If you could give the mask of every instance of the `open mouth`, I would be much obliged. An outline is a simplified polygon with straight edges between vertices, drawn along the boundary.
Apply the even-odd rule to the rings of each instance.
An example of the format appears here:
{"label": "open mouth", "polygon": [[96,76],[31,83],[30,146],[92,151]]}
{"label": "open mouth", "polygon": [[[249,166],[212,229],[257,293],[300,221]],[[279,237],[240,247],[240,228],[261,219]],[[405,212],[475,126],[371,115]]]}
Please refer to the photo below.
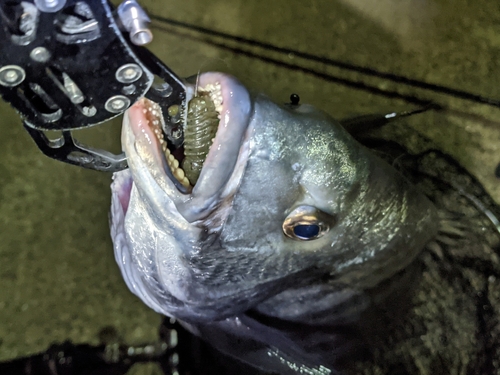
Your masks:
{"label": "open mouth", "polygon": [[[196,206],[198,212],[206,208],[206,205],[218,198],[234,173],[241,170],[238,166],[243,162],[241,156],[247,128],[251,114],[252,106],[248,92],[235,78],[218,73],[204,73],[199,78],[198,87],[194,96],[189,102],[187,120],[184,130],[184,141],[182,146],[174,150],[165,138],[162,129],[162,115],[160,107],[155,103],[147,99],[142,99],[128,110],[128,118],[124,125],[125,133],[134,135],[124,137],[124,147],[129,159],[129,165],[133,173],[135,168],[134,158],[139,157],[156,180],[168,180],[168,184],[176,189],[168,189],[177,205],[187,203]],[[189,86],[190,90],[195,91],[194,86]]]}
{"label": "open mouth", "polygon": [[188,191],[192,190],[199,178],[203,165],[214,142],[221,118],[220,114],[223,110],[223,100],[220,82],[209,84],[204,87],[198,87],[194,97],[189,101],[188,108],[187,121],[183,130],[183,141],[181,147],[174,149],[165,138],[163,131],[163,118],[161,109],[156,103],[144,98],[139,102],[145,119],[156,138],[164,158],[164,162],[168,167],[173,177]]}

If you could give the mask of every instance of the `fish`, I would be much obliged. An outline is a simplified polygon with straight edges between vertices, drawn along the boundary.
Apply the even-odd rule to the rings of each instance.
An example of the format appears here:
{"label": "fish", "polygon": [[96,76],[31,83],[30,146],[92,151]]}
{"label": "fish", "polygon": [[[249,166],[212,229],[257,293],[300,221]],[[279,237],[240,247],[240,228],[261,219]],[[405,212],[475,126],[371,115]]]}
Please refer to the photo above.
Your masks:
{"label": "fish", "polygon": [[[251,93],[236,78],[220,73],[202,73],[198,86],[214,100],[220,118],[218,128],[194,187],[183,172],[178,152],[170,150],[161,133],[161,114],[159,106],[145,98],[127,110],[122,127],[122,144],[130,168],[113,175],[110,226],[116,259],[127,287],[154,311],[178,320],[186,330],[210,343],[214,348],[264,373],[295,374],[381,373],[416,373],[464,365],[455,358],[438,361],[440,354],[434,355],[426,340],[447,336],[442,327],[458,327],[470,316],[471,310],[457,313],[456,322],[439,323],[440,302],[453,298],[458,279],[467,280],[468,292],[476,287],[469,274],[478,264],[467,268],[467,251],[489,266],[490,274],[479,276],[484,303],[486,285],[494,281],[498,257],[497,207],[473,178],[446,156],[434,150],[413,156],[397,144],[377,143],[375,137],[364,138],[350,132],[330,116],[308,104],[277,105],[261,93]],[[405,363],[399,351],[403,347],[409,352]],[[483,322],[487,327],[494,325],[494,315]],[[477,355],[472,359],[484,362],[484,356]],[[465,263],[457,270],[457,259]],[[454,276],[441,280],[445,272]],[[472,332],[463,328],[463,335]]]}

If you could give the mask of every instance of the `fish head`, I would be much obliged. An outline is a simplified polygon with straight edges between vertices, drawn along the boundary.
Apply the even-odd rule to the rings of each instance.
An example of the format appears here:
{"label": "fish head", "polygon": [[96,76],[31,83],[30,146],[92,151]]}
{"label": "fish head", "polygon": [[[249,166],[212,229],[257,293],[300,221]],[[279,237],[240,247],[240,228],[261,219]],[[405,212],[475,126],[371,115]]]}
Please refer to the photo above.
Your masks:
{"label": "fish head", "polygon": [[116,258],[128,287],[155,311],[189,322],[210,322],[224,319],[254,309],[262,313],[290,320],[300,320],[316,311],[338,305],[359,292],[374,287],[411,263],[435,232],[433,205],[394,170],[359,144],[332,118],[308,105],[278,106],[262,94],[252,94],[234,78],[219,73],[204,73],[199,80],[199,87],[213,87],[219,99],[217,108],[220,118],[217,131],[196,184],[190,187],[165,149],[154,123],[156,107],[144,99],[130,108],[124,118],[122,143],[130,168],[114,176],[111,226]]}

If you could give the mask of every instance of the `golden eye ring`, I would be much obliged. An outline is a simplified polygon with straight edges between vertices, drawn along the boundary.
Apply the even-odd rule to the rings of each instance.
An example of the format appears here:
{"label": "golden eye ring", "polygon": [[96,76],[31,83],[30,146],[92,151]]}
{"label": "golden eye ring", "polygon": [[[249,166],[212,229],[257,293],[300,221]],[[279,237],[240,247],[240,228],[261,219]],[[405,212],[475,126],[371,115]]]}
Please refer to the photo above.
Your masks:
{"label": "golden eye ring", "polygon": [[295,208],[287,216],[282,225],[283,233],[289,238],[300,241],[308,241],[318,239],[328,232],[335,223],[335,218],[332,216],[312,206],[304,205]]}

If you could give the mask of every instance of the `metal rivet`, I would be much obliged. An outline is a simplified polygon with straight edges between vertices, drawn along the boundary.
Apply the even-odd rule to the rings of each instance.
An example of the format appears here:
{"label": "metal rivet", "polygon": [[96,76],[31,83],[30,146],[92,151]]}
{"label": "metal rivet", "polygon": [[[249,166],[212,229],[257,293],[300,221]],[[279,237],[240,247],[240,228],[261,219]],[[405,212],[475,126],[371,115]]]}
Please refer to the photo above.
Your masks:
{"label": "metal rivet", "polygon": [[130,85],[124,86],[121,91],[125,95],[130,95],[134,94],[136,90],[136,86],[132,84]]}
{"label": "metal rivet", "polygon": [[137,45],[145,45],[152,41],[153,36],[151,32],[147,27],[147,25],[150,21],[149,17],[139,5],[136,0],[124,0],[118,7],[117,11],[124,28],[128,31],[131,42]]}
{"label": "metal rivet", "polygon": [[50,52],[44,47],[36,47],[31,51],[30,56],[32,60],[43,63],[43,62],[47,62],[50,58],[51,56]]}
{"label": "metal rivet", "polygon": [[117,69],[115,76],[118,82],[129,84],[136,81],[142,76],[143,72],[141,68],[136,64],[131,63],[123,65]]}
{"label": "metal rivet", "polygon": [[26,76],[24,69],[18,66],[14,65],[8,65],[0,68],[0,84],[9,87],[13,87],[23,82]]}
{"label": "metal rivet", "polygon": [[58,11],[63,8],[66,2],[66,0],[34,0],[34,2],[36,6],[40,11],[45,12],[53,13]]}
{"label": "metal rivet", "polygon": [[171,135],[174,140],[177,140],[181,138],[183,134],[182,129],[177,128],[177,129],[172,130]]}
{"label": "metal rivet", "polygon": [[168,97],[172,94],[173,90],[172,86],[171,86],[167,83],[163,83],[159,84],[155,84],[154,87],[155,91],[160,95],[163,97]]}
{"label": "metal rivet", "polygon": [[84,116],[91,117],[93,116],[97,113],[97,109],[92,105],[90,106],[85,106],[82,108],[82,112]]}
{"label": "metal rivet", "polygon": [[121,95],[117,95],[108,99],[105,104],[105,109],[110,112],[113,113],[119,113],[123,111],[127,108],[128,108],[130,104],[130,100],[126,97]]}
{"label": "metal rivet", "polygon": [[134,27],[138,30],[134,32],[136,33],[131,32],[130,35],[131,41],[136,45],[142,46],[148,44],[152,41],[153,37],[152,33],[149,29],[145,28],[143,24],[138,22],[137,22]]}
{"label": "metal rivet", "polygon": [[66,89],[66,94],[71,101],[76,104],[81,104],[84,100],[84,96],[82,92],[77,85],[67,74],[63,72],[62,77],[63,75],[63,80],[65,91]]}

